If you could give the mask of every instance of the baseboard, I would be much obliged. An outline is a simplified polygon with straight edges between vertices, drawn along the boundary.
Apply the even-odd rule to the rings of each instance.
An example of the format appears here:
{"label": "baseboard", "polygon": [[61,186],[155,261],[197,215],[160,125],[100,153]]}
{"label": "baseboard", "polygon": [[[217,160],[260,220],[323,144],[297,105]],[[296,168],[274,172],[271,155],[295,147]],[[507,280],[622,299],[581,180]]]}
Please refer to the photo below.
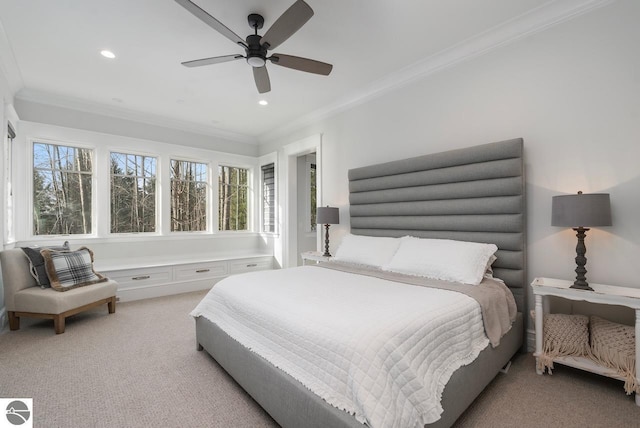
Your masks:
{"label": "baseboard", "polygon": [[527,329],[526,331],[527,333],[526,338],[527,348],[527,352],[534,352],[535,350],[535,330],[531,329]]}
{"label": "baseboard", "polygon": [[167,284],[120,288],[118,289],[117,294],[119,302],[124,302],[159,297],[173,295],[188,292],[204,290],[209,289],[224,277],[220,278],[201,280],[188,281],[168,283]]}

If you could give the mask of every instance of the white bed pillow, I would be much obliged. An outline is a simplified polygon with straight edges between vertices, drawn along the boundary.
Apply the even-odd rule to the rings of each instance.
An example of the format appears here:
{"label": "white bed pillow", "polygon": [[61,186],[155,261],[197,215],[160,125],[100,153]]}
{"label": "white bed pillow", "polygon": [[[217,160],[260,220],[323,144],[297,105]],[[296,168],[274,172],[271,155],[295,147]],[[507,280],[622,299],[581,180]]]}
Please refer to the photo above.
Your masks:
{"label": "white bed pillow", "polygon": [[391,261],[382,268],[386,270],[406,274],[475,285],[479,284],[482,280],[492,255],[497,251],[497,246],[493,244],[488,244],[440,239],[423,239],[411,237],[403,237],[399,247]]}
{"label": "white bed pillow", "polygon": [[379,268],[389,263],[396,252],[400,244],[400,238],[375,237],[355,235],[349,234],[344,237],[334,257],[334,260],[346,262],[374,266]]}
{"label": "white bed pillow", "polygon": [[494,253],[494,255],[490,256],[490,257],[485,268],[485,270],[484,277],[489,278],[493,278],[493,270],[492,265],[497,259],[497,258]]}

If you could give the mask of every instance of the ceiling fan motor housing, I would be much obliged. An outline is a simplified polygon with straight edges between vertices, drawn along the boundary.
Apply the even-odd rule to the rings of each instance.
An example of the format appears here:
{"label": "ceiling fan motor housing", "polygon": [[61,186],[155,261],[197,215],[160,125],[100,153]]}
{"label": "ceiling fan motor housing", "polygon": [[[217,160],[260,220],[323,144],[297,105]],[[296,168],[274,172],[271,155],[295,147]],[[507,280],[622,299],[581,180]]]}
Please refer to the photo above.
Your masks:
{"label": "ceiling fan motor housing", "polygon": [[267,50],[266,46],[261,46],[260,41],[262,37],[256,34],[247,36],[246,41],[248,47],[245,49],[247,62],[249,64],[253,67],[261,67],[265,65],[266,61],[267,54]]}

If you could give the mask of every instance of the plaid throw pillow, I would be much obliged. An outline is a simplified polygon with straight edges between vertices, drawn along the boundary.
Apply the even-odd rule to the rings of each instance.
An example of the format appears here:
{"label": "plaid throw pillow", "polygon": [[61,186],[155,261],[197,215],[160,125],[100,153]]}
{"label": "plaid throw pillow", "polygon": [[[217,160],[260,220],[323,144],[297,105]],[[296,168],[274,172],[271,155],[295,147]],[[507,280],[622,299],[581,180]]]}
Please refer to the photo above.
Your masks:
{"label": "plaid throw pillow", "polygon": [[66,291],[78,287],[89,285],[107,280],[107,278],[93,270],[93,252],[86,247],[82,247],[75,251],[60,252],[46,249],[41,251],[45,261],[46,271],[51,283],[51,287],[58,291]]}

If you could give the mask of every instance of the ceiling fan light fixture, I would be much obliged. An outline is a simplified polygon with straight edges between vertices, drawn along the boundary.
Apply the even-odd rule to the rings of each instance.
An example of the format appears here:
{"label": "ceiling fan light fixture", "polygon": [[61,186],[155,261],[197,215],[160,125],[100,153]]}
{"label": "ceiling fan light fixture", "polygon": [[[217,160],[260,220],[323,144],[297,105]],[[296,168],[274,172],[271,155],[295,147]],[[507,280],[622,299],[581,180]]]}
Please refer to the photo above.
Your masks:
{"label": "ceiling fan light fixture", "polygon": [[247,63],[253,67],[259,68],[265,66],[266,60],[260,56],[248,56],[247,59]]}
{"label": "ceiling fan light fixture", "polygon": [[268,101],[263,99],[259,101],[258,100],[258,104],[262,106],[266,106],[268,105]]}

